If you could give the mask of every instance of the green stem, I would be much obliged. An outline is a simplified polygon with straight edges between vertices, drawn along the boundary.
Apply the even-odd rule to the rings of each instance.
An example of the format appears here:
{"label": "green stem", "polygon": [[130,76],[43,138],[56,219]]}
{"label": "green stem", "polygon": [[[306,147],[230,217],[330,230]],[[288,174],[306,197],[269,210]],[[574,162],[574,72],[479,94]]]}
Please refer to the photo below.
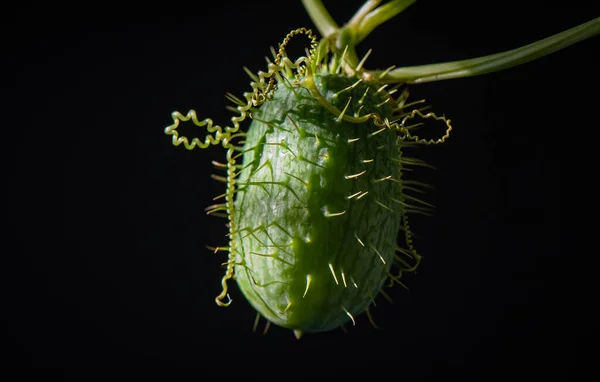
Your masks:
{"label": "green stem", "polygon": [[347,49],[346,63],[352,68],[358,66],[359,60],[355,47],[362,41],[377,27],[401,12],[417,0],[393,0],[379,7],[382,0],[367,0],[348,22],[341,28],[337,38],[335,46],[339,50]]}
{"label": "green stem", "polygon": [[[472,59],[450,62],[393,69],[381,81],[388,83],[421,83],[474,76],[501,70],[525,63],[565,48],[580,41],[600,34],[600,16],[585,23],[544,39],[513,50]],[[381,71],[371,71],[370,73],[376,76],[382,73]]]}
{"label": "green stem", "polygon": [[364,40],[375,28],[397,15],[413,4],[417,0],[393,0],[364,15],[359,21],[356,36],[355,44],[357,44]]}
{"label": "green stem", "polygon": [[[351,66],[356,66],[359,61],[356,53],[354,39],[354,29],[344,28],[340,28],[333,19],[325,7],[321,0],[302,0],[304,7],[323,38],[331,40],[339,54],[345,49],[347,49],[346,62]],[[381,0],[370,0],[366,3],[379,3]],[[365,9],[366,4],[361,8]]]}
{"label": "green stem", "polygon": [[321,0],[301,0],[304,6],[311,19],[317,28],[322,37],[327,38],[333,35],[339,31],[339,27],[334,20],[323,4]]}
{"label": "green stem", "polygon": [[380,4],[382,0],[367,0],[355,14],[348,22],[347,25],[359,25],[364,18],[374,9]]}

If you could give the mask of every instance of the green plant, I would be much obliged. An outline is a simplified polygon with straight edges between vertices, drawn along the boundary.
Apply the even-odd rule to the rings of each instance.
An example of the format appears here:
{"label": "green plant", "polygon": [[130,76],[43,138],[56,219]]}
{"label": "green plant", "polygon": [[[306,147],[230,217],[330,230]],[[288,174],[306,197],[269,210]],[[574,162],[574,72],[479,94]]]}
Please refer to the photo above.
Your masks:
{"label": "green plant", "polygon": [[[217,165],[227,175],[214,177],[227,184],[225,193],[215,198],[225,200],[207,208],[207,213],[228,218],[229,244],[212,250],[228,252],[222,293],[215,298],[218,305],[230,305],[227,281],[234,277],[248,301],[269,322],[292,329],[298,338],[303,332],[328,331],[354,319],[356,315],[366,312],[370,319],[369,306],[386,281],[402,285],[400,278],[404,272],[413,272],[422,259],[414,245],[408,216],[415,213],[430,214],[432,206],[418,196],[428,185],[403,177],[407,167],[427,165],[423,161],[406,155],[406,148],[442,143],[449,138],[452,128],[450,120],[431,112],[421,101],[409,102],[406,85],[478,75],[504,69],[541,57],[599,33],[600,17],[546,39],[510,51],[462,61],[412,67],[369,70],[365,67],[366,56],[360,60],[354,48],[376,28],[411,5],[415,0],[367,1],[342,28],[336,24],[320,1],[303,0],[303,4],[323,37],[319,42],[311,30],[304,28],[293,30],[284,39],[265,72],[250,73],[252,92],[245,92],[242,99],[228,93],[235,114],[229,127],[216,126],[211,119],[199,120],[194,110],[185,115],[173,112],[173,124],[164,129],[176,145],[183,144],[188,150],[220,144],[226,149],[226,163]],[[308,54],[293,61],[285,54],[289,40],[302,34],[311,41]],[[425,118],[443,123],[445,132],[438,139],[427,139],[415,134]],[[210,132],[203,140],[179,136],[177,129],[181,121],[190,121]],[[248,117],[252,120],[246,132],[241,125]]]}

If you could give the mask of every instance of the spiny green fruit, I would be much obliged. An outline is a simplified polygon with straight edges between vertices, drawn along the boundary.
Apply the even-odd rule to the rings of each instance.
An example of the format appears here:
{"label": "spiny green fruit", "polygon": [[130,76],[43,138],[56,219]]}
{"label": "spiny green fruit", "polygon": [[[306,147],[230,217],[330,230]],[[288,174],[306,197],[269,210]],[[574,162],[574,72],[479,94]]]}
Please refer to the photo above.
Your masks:
{"label": "spiny green fruit", "polygon": [[[235,278],[243,294],[260,315],[276,325],[292,329],[295,333],[329,331],[349,321],[355,322],[354,316],[366,311],[387,280],[399,282],[402,272],[415,270],[421,258],[413,246],[407,213],[427,213],[432,206],[407,193],[425,185],[404,180],[402,176],[404,166],[424,164],[417,159],[404,157],[402,149],[407,145],[442,143],[451,131],[450,121],[431,113],[421,114],[424,108],[407,111],[406,92],[396,99],[378,79],[363,75],[360,68],[341,71],[344,56],[329,61],[326,40],[319,48],[311,30],[300,28],[287,36],[266,73],[251,74],[253,93],[245,93],[246,103],[233,95],[227,96],[236,105],[239,116],[232,118],[233,127],[213,126],[211,120],[198,121],[193,111],[186,116],[174,112],[174,124],[166,129],[176,145],[183,143],[188,149],[222,143],[227,150],[227,163],[219,166],[227,170],[225,202],[208,207],[208,213],[217,214],[224,210],[229,221],[229,245],[214,250],[229,252],[226,275],[223,279],[223,291],[217,298],[218,305],[229,305],[226,280]],[[414,126],[406,126],[404,122],[417,116],[445,121],[447,132],[441,139],[426,141],[410,134]],[[298,34],[306,34],[312,41],[310,55],[293,62],[285,56],[285,47],[290,38]],[[196,137],[191,143],[175,131],[180,121],[190,120],[211,132],[202,144]],[[253,119],[246,133],[241,132],[239,123],[247,117]],[[401,246],[398,242],[399,232],[403,231]],[[244,139],[236,145],[233,139]]]}
{"label": "spiny green fruit", "polygon": [[[236,280],[245,296],[258,311],[274,324],[306,332],[334,329],[365,309],[377,294],[387,276],[395,251],[401,206],[393,200],[402,201],[401,183],[390,181],[400,179],[397,162],[396,132],[386,128],[382,131],[371,123],[357,124],[341,121],[310,95],[281,85],[253,116],[244,145],[243,165],[247,166],[239,176],[235,206],[237,222]],[[336,93],[352,85],[356,79],[333,74],[314,75],[314,82],[321,94],[333,105],[342,108],[352,99],[346,112],[354,115],[362,105],[365,113],[375,112],[384,99],[365,83],[335,97]],[[391,107],[385,104],[379,112],[392,116]],[[361,106],[358,102],[366,92]]]}

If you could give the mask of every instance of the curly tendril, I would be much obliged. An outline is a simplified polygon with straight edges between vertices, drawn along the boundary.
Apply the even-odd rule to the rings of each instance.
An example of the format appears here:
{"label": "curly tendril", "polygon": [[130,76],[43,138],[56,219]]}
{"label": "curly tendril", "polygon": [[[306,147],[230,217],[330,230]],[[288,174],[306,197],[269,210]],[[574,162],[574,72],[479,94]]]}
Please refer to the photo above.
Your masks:
{"label": "curly tendril", "polygon": [[[255,75],[250,75],[253,80],[250,84],[252,91],[243,94],[244,101],[228,93],[228,99],[234,103],[239,114],[231,118],[231,126],[222,127],[214,124],[211,118],[199,120],[195,111],[191,110],[185,115],[176,111],[172,113],[173,124],[165,128],[165,134],[171,135],[173,145],[178,146],[182,144],[188,151],[198,147],[202,149],[220,144],[227,150],[227,175],[226,179],[227,185],[225,208],[227,212],[229,231],[228,259],[226,263],[226,272],[222,279],[222,292],[214,299],[219,306],[228,306],[232,301],[228,294],[227,281],[234,277],[236,242],[234,233],[237,229],[235,220],[234,197],[236,190],[236,163],[234,153],[236,147],[232,141],[239,135],[240,125],[248,116],[252,118],[251,111],[273,97],[277,88],[276,77],[287,72],[294,73],[295,80],[292,85],[306,87],[315,96],[316,100],[340,120],[356,124],[364,123],[370,120],[378,127],[386,127],[397,131],[399,143],[406,141],[425,145],[442,143],[447,139],[452,128],[449,120],[431,113],[424,114],[418,109],[414,109],[400,121],[391,121],[374,112],[361,116],[353,116],[345,115],[346,109],[340,110],[324,98],[314,82],[313,72],[319,69],[319,64],[326,61],[327,52],[320,51],[318,41],[311,29],[299,28],[288,33],[281,43],[273,62],[268,63],[266,72],[260,71]],[[425,119],[431,118],[445,122],[447,127],[445,134],[437,140],[427,140],[411,135],[405,121],[418,117]],[[292,62],[285,54],[285,49],[292,38],[299,35],[305,35],[310,41],[308,57],[302,56]],[[198,127],[205,127],[208,133],[203,141],[196,137],[192,139],[179,135],[177,130],[181,122],[191,121]],[[406,212],[402,212],[402,216],[409,256],[416,260],[417,265],[420,260],[420,256],[413,247]],[[388,96],[390,103],[400,108],[404,106],[405,97],[401,96],[396,100]],[[346,57],[342,55],[337,64],[330,67],[335,73]],[[367,57],[366,55],[354,70],[356,75],[363,73],[360,69]],[[405,267],[401,270],[411,270],[416,266]],[[358,81],[370,81],[368,77]],[[328,67],[325,62],[321,69]]]}

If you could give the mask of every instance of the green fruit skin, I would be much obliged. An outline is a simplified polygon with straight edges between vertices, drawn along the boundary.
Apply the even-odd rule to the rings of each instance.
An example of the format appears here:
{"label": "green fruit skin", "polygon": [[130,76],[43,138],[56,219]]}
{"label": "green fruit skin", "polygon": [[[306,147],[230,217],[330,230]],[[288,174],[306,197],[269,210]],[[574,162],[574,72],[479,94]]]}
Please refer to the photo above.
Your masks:
{"label": "green fruit skin", "polygon": [[[366,309],[380,290],[387,277],[394,256],[397,237],[400,228],[399,205],[389,199],[397,198],[401,191],[398,181],[376,181],[389,176],[398,180],[399,168],[390,158],[399,159],[395,131],[387,129],[373,136],[369,135],[381,129],[370,121],[360,124],[340,122],[311,95],[307,88],[297,87],[292,90],[287,82],[280,83],[271,100],[266,101],[253,115],[244,146],[242,170],[238,178],[234,214],[236,230],[233,234],[235,242],[235,278],[244,296],[261,315],[276,325],[304,332],[319,332],[331,330],[351,320],[347,312],[355,317]],[[334,97],[335,93],[353,84],[357,78],[328,74],[314,76],[314,82],[323,96],[340,110],[344,109],[351,95],[353,100],[345,115],[353,116],[368,85],[363,83]],[[372,85],[366,97],[360,115],[377,111],[383,118],[392,114],[388,105],[377,106],[385,100]],[[347,198],[360,191],[369,193],[360,198]],[[365,171],[363,175],[349,179],[344,178]],[[345,213],[338,216],[325,216],[341,212]],[[336,274],[337,282],[332,273],[330,264]],[[311,276],[307,291],[307,275]],[[376,201],[388,207],[391,211],[379,205]]]}

